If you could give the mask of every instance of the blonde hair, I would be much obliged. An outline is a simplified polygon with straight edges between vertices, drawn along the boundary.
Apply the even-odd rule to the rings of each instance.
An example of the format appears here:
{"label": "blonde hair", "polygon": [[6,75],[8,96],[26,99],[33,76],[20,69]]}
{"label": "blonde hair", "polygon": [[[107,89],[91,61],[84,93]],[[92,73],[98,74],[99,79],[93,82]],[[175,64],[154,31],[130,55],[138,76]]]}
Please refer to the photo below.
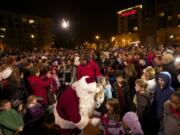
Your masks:
{"label": "blonde hair", "polygon": [[155,70],[155,69],[151,67],[150,67],[146,69],[145,68],[145,72],[149,73],[148,74],[148,79],[152,79],[155,78],[155,73],[156,75]]}
{"label": "blonde hair", "polygon": [[173,59],[174,59],[172,54],[168,53],[164,53],[166,54],[163,54],[162,59],[163,63],[166,64],[171,63],[169,62],[173,61]]}

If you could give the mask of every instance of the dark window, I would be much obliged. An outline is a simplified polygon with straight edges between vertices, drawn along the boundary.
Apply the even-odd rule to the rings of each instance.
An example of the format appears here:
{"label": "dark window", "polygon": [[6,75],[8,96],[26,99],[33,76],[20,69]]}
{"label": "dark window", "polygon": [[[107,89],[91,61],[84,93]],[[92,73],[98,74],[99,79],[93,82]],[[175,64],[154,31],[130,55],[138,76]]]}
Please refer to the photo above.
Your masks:
{"label": "dark window", "polygon": [[146,13],[147,12],[146,16],[147,18],[151,18],[155,16],[155,4],[156,0],[147,0],[146,7],[147,7],[146,11],[147,9]]}
{"label": "dark window", "polygon": [[160,28],[165,28],[166,26],[166,21],[167,23],[166,18],[165,16],[163,17],[159,17],[159,25],[158,23],[159,27]]}
{"label": "dark window", "polygon": [[134,25],[135,26],[137,26],[137,17],[136,19],[132,19],[128,21],[128,30],[129,32],[133,32]]}

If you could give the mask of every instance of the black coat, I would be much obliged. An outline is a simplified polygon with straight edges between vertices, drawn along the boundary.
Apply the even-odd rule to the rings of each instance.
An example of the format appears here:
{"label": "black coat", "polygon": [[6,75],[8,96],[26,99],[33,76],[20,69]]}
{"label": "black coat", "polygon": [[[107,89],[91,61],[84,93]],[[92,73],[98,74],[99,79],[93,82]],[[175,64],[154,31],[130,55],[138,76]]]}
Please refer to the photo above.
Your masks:
{"label": "black coat", "polygon": [[[129,89],[129,85],[125,82],[123,84],[122,91],[122,95],[124,100],[125,106],[124,110],[121,110],[122,114],[122,115],[127,112],[131,110],[130,95]],[[118,99],[120,98],[119,95],[118,90],[118,88],[119,90],[118,85],[116,81],[113,86],[113,96]]]}

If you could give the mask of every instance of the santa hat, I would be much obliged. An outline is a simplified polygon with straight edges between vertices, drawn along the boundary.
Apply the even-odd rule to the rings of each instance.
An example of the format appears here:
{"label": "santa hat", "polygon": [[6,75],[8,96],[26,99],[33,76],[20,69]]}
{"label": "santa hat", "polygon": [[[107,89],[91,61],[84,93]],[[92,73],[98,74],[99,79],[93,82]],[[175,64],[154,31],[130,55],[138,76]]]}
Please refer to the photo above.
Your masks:
{"label": "santa hat", "polygon": [[80,85],[82,89],[86,90],[90,92],[95,92],[97,88],[97,86],[94,78],[88,76],[84,76],[77,82],[79,82],[78,85]]}
{"label": "santa hat", "polygon": [[2,78],[5,79],[9,78],[12,73],[12,69],[9,67],[8,67],[3,71],[2,72]]}

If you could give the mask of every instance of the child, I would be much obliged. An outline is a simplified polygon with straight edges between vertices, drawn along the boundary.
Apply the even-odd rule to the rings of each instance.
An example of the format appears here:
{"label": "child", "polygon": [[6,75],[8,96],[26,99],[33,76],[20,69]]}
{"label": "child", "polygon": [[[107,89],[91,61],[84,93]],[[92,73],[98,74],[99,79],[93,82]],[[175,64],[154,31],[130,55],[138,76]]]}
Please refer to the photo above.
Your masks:
{"label": "child", "polygon": [[[120,113],[119,107],[119,103],[118,99],[113,98],[111,99],[107,99],[106,103],[107,113],[102,116],[100,120],[100,121],[97,120],[98,119],[92,119],[92,121],[91,121],[93,125],[96,125],[96,124],[101,121],[100,127],[101,131],[102,129],[102,134],[105,135],[124,135],[124,131],[121,124]],[[95,120],[96,120],[97,123],[95,124]]]}
{"label": "child", "polygon": [[153,101],[154,103],[153,104],[155,107],[156,114],[157,120],[159,122],[157,122],[160,126],[159,133],[163,133],[164,129],[163,131],[163,113],[164,109],[163,106],[166,101],[170,99],[171,95],[174,91],[174,90],[171,86],[171,76],[168,72],[164,71],[165,72],[160,72],[157,76],[157,84],[155,88],[154,100]]}
{"label": "child", "polygon": [[144,131],[149,129],[147,128],[149,127],[148,124],[150,120],[148,121],[147,122],[148,118],[147,116],[151,117],[150,116],[150,113],[148,109],[150,109],[150,103],[151,99],[149,94],[145,93],[145,91],[147,87],[148,83],[147,85],[147,82],[142,79],[138,79],[135,81],[135,85],[136,95],[134,97],[134,102],[136,107],[136,111],[142,127]]}
{"label": "child", "polygon": [[149,92],[151,95],[152,93],[152,97],[153,96],[156,84],[155,76],[156,78],[155,73],[155,69],[150,66],[148,67],[143,70],[143,74],[141,78],[142,79],[147,81],[147,85],[148,84],[146,89],[148,93]]}
{"label": "child", "polygon": [[180,135],[180,125],[179,127],[180,123],[180,91],[177,91],[173,93],[170,100],[166,101],[164,105],[164,117],[163,121],[164,123],[164,127],[165,135]]}
{"label": "child", "polygon": [[128,112],[124,115],[123,119],[123,123],[126,134],[127,135],[144,135],[143,130],[142,132],[141,126],[140,124],[137,116],[136,113],[132,112]]}
{"label": "child", "polygon": [[112,97],[112,88],[108,80],[104,77],[102,77],[101,84],[103,85],[104,89],[105,98],[107,99],[111,99]]}
{"label": "child", "polygon": [[0,128],[3,135],[10,135],[14,134],[19,135],[17,134],[23,130],[23,125],[24,125],[22,117],[13,109],[11,109],[11,102],[8,100],[2,100],[0,103]]}
{"label": "child", "polygon": [[26,111],[24,107],[23,102],[17,99],[17,100],[12,101],[12,108],[16,110],[22,117],[24,117],[25,111]]}
{"label": "child", "polygon": [[29,118],[29,120],[37,119],[42,117],[44,113],[44,112],[42,108],[41,103],[40,105],[37,101],[37,98],[33,95],[32,95],[28,97],[27,103],[27,107],[26,118],[28,114]]}
{"label": "child", "polygon": [[121,116],[122,116],[131,109],[130,100],[130,95],[129,86],[125,79],[124,79],[123,75],[119,74],[116,77],[116,82],[113,84],[114,96],[116,98],[119,100],[120,110]]}
{"label": "child", "polygon": [[26,109],[26,113],[24,117],[25,123],[26,121],[26,126],[24,130],[24,134],[29,135],[36,133],[38,134],[40,128],[43,121],[44,112],[40,103],[37,102],[37,98],[33,95],[32,95],[28,97]]}
{"label": "child", "polygon": [[136,106],[137,116],[138,114],[139,119],[141,119],[143,114],[143,112],[148,105],[149,105],[150,101],[150,95],[146,93],[145,92],[146,89],[148,84],[147,83],[147,82],[141,79],[137,79],[135,82],[135,86],[136,94],[134,97],[134,102]]}

